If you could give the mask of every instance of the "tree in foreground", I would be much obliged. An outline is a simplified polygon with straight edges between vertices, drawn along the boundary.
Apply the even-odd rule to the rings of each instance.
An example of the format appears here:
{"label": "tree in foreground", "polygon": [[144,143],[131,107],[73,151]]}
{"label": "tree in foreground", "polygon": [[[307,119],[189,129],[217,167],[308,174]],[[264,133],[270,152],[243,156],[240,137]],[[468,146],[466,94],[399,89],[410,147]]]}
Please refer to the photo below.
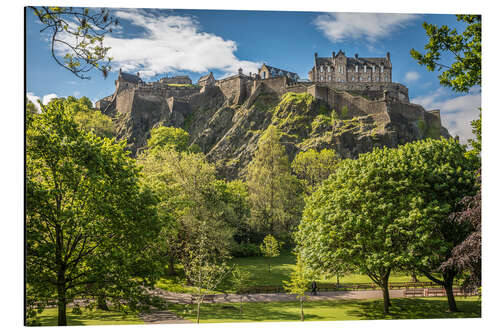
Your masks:
{"label": "tree in foreground", "polygon": [[314,270],[327,272],[339,262],[352,269],[357,269],[366,274],[382,289],[384,300],[384,312],[388,314],[390,305],[388,283],[391,271],[398,269],[410,270],[425,267],[429,272],[434,270],[433,264],[451,252],[453,247],[452,238],[464,238],[467,231],[449,227],[445,220],[464,195],[474,192],[474,165],[465,156],[465,148],[454,140],[428,140],[405,144],[395,149],[376,149],[370,153],[360,155],[357,160],[344,160],[336,171],[307,201],[302,220],[296,235],[298,250],[306,265]]}
{"label": "tree in foreground", "polygon": [[142,251],[157,234],[160,228],[154,208],[154,199],[148,191],[143,191],[138,187],[139,171],[134,162],[125,152],[125,142],[117,143],[112,139],[98,137],[93,133],[80,130],[73,119],[73,113],[65,107],[63,100],[55,100],[46,106],[41,114],[27,116],[26,147],[26,265],[27,299],[28,303],[41,309],[44,305],[52,303],[55,297],[58,310],[58,325],[67,325],[66,305],[76,297],[91,296],[108,298],[120,309],[135,309],[149,300],[142,287],[144,283],[154,283],[150,278],[153,274],[143,259]]}
{"label": "tree in foreground", "polygon": [[[451,214],[450,218],[454,223],[471,227],[472,231],[463,241],[452,249],[450,258],[443,263],[439,268],[442,271],[453,270],[457,270],[466,274],[463,286],[466,290],[477,291],[481,286],[481,196],[481,187],[474,196],[466,196],[460,202],[462,209]],[[479,171],[477,179],[479,184],[481,183],[481,172]]]}
{"label": "tree in foreground", "polygon": [[[278,257],[280,255],[279,242],[270,234],[264,238],[264,239],[260,247],[262,254],[270,259],[274,257]],[[269,274],[271,271],[271,263],[269,260]]]}
{"label": "tree in foreground", "polygon": [[300,185],[296,177],[291,174],[290,163],[283,147],[279,142],[280,134],[278,129],[274,126],[269,126],[259,141],[257,150],[254,157],[248,167],[247,181],[249,192],[249,200],[251,204],[251,223],[259,230],[266,234],[270,234],[278,238],[281,236],[285,237],[292,232],[300,218],[300,213],[303,206],[303,202]]}
{"label": "tree in foreground", "polygon": [[[91,79],[85,74],[94,69],[101,71],[106,78],[111,68],[109,64],[112,59],[108,56],[109,47],[104,47],[103,40],[105,35],[112,32],[112,28],[118,24],[118,20],[111,15],[109,9],[98,9],[63,7],[51,7],[47,6],[37,7],[31,6],[30,8],[37,17],[42,27],[41,32],[50,32],[51,50],[52,56],[57,64],[68,70],[80,79]],[[59,50],[63,51],[65,55],[58,55]]]}
{"label": "tree in foreground", "polygon": [[[439,76],[440,84],[449,87],[458,92],[467,92],[473,87],[481,84],[481,62],[482,56],[481,47],[482,43],[481,26],[481,15],[457,15],[457,21],[467,24],[464,30],[460,35],[456,28],[452,29],[445,25],[440,27],[424,22],[423,26],[429,39],[428,43],[425,47],[428,53],[422,54],[414,49],[410,52],[412,57],[417,60],[418,64],[426,66],[429,71],[446,69]],[[451,64],[442,64],[442,54],[451,54],[456,60]]]}
{"label": "tree in foreground", "polygon": [[306,297],[305,294],[308,289],[308,276],[305,265],[299,255],[297,255],[297,261],[291,274],[291,279],[288,281],[283,281],[284,287],[286,291],[290,294],[295,294],[299,300],[300,304],[300,314],[301,321],[304,321],[303,303]]}
{"label": "tree in foreground", "polygon": [[197,323],[199,323],[200,317],[200,308],[206,295],[213,293],[228,274],[232,271],[226,262],[227,257],[215,254],[210,250],[214,248],[214,244],[209,244],[214,241],[210,236],[215,231],[212,225],[205,221],[201,221],[198,227],[195,241],[189,246],[187,256],[190,265],[184,265],[185,273],[189,281],[196,287],[195,302],[197,306]]}

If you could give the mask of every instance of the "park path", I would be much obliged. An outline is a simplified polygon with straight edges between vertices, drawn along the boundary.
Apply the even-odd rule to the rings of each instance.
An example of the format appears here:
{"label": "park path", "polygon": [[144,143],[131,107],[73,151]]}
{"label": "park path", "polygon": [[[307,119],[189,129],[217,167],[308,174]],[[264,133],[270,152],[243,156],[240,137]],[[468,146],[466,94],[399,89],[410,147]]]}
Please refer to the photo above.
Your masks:
{"label": "park path", "polygon": [[[271,293],[269,294],[248,294],[244,295],[232,294],[216,294],[211,301],[206,300],[207,303],[239,303],[240,301],[247,302],[270,302],[293,301],[297,300],[296,295],[292,295],[283,293]],[[355,291],[337,291],[321,292],[316,295],[312,295],[308,294],[308,301],[335,300],[356,300],[382,298],[382,290],[357,290]],[[151,294],[162,298],[169,303],[184,304],[191,304],[191,295],[170,292],[157,288],[151,292]],[[400,289],[389,290],[390,293],[390,297],[403,297],[404,290]]]}
{"label": "park path", "polygon": [[[246,295],[230,294],[217,294],[207,303],[239,303],[240,301],[247,302],[276,302],[297,301],[296,295],[280,293],[274,293],[272,294],[250,294]],[[308,294],[308,301],[337,300],[357,300],[382,298],[382,290],[358,290],[356,291],[336,291],[322,292],[315,295]],[[182,318],[167,310],[158,310],[150,313],[146,313],[139,315],[145,324],[184,324],[193,322]],[[149,294],[160,297],[169,303],[180,304],[191,304],[191,295],[178,293],[169,292],[159,288],[151,290]],[[390,297],[403,297],[403,290],[389,290]]]}

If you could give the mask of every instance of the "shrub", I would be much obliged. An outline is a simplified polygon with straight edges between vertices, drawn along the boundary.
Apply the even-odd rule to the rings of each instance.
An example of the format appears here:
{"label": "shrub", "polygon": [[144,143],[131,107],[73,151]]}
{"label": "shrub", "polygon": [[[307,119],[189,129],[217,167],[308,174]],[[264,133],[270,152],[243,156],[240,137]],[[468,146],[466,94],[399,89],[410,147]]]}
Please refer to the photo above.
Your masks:
{"label": "shrub", "polygon": [[234,243],[234,244],[231,250],[231,253],[233,257],[241,257],[260,256],[261,254],[258,244],[243,242],[241,243]]}

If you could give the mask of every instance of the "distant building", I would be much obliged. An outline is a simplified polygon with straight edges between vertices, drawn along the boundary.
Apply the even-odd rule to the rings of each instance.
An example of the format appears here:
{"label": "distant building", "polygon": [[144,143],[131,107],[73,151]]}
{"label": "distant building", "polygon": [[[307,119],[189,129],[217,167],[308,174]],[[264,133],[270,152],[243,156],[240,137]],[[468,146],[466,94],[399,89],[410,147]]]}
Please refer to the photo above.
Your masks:
{"label": "distant building", "polygon": [[168,75],[166,75],[166,76],[160,79],[159,82],[167,84],[192,84],[192,82],[189,76],[185,75],[186,76],[178,76],[168,77]]}
{"label": "distant building", "polygon": [[203,86],[211,86],[215,84],[215,80],[212,72],[211,72],[208,74],[200,77],[198,81],[198,85]]}
{"label": "distant building", "polygon": [[115,82],[116,90],[119,91],[130,88],[136,87],[140,84],[145,82],[141,79],[138,72],[136,75],[123,72],[121,68],[119,70],[119,74],[117,79]]}
{"label": "distant building", "polygon": [[385,57],[376,58],[372,57],[365,58],[359,57],[356,53],[354,58],[347,57],[341,49],[336,55],[333,51],[331,57],[318,57],[316,52],[314,55],[314,66],[308,74],[309,80],[315,82],[392,82],[392,65],[389,51]]}
{"label": "distant building", "polygon": [[295,73],[291,72],[281,69],[264,64],[263,64],[258,73],[261,79],[265,79],[279,77],[287,77],[293,81],[295,81],[299,80],[299,76]]}

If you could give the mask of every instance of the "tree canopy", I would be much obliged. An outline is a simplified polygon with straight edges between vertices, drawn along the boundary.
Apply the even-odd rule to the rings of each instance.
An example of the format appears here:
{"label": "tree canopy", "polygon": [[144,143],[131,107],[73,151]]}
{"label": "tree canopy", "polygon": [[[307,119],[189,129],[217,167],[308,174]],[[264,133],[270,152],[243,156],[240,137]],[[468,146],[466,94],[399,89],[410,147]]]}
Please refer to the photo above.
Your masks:
{"label": "tree canopy", "polygon": [[453,246],[449,238],[463,237],[463,232],[458,235],[454,234],[456,230],[442,224],[457,205],[461,197],[474,190],[474,167],[472,162],[465,157],[465,148],[453,139],[445,140],[427,140],[407,144],[396,149],[375,149],[370,153],[360,155],[356,160],[344,159],[336,171],[307,201],[296,238],[300,255],[310,268],[327,272],[340,262],[367,275],[384,290],[384,309],[387,313],[390,305],[387,285],[390,272],[395,269],[410,269],[415,266],[426,267],[430,271],[438,267],[433,265],[449,254]]}
{"label": "tree canopy", "polygon": [[[100,70],[105,78],[111,69],[110,64],[112,58],[107,55],[110,48],[104,46],[103,41],[105,35],[112,32],[113,27],[118,25],[118,20],[111,15],[109,9],[97,9],[66,7],[51,7],[47,6],[37,7],[31,6],[30,8],[38,18],[42,26],[41,32],[47,31],[50,33],[51,49],[52,56],[56,63],[71,72],[80,79],[91,79],[85,74],[94,69]],[[64,56],[58,53],[61,49]]]}
{"label": "tree canopy", "polygon": [[[481,86],[481,46],[482,42],[481,27],[481,15],[457,15],[457,21],[466,23],[464,31],[460,34],[455,27],[452,29],[445,25],[439,27],[435,25],[424,22],[423,26],[430,41],[425,46],[426,53],[422,54],[414,49],[410,52],[412,57],[417,60],[418,64],[426,66],[429,71],[443,71],[439,76],[440,84],[449,87],[458,92],[467,92],[473,87],[477,85]],[[452,64],[446,64],[442,63],[443,54],[450,53],[455,59]]]}
{"label": "tree canopy", "polygon": [[64,100],[57,99],[50,102],[40,114],[27,114],[26,151],[26,267],[28,304],[36,304],[39,308],[57,298],[58,325],[66,325],[66,304],[77,296],[95,296],[108,298],[121,308],[135,309],[140,302],[147,303],[148,298],[141,287],[142,283],[152,283],[149,267],[140,253],[151,239],[155,239],[160,227],[154,207],[154,199],[149,191],[141,189],[138,184],[139,171],[134,162],[125,152],[125,142],[116,143],[114,139],[100,138],[93,133],[79,129],[72,110],[67,108]]}

